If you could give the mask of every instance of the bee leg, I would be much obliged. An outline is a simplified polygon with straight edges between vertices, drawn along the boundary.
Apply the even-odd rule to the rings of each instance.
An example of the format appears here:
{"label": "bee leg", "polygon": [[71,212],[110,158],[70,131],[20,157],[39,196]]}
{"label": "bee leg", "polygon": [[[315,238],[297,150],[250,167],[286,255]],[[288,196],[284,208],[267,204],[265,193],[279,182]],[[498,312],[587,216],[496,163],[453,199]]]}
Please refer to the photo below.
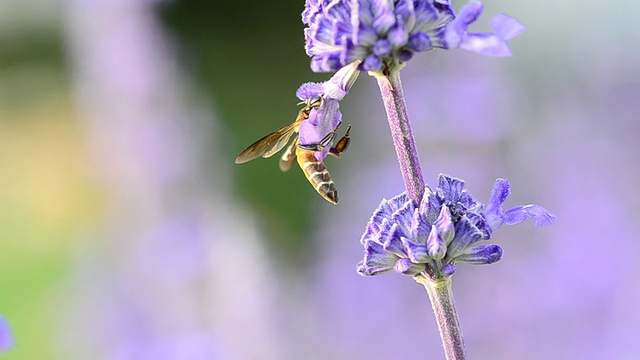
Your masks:
{"label": "bee leg", "polygon": [[[328,134],[317,144],[297,144],[301,149],[315,151],[321,151],[331,143],[335,140],[338,128],[342,122],[340,122],[332,132]],[[350,124],[346,131],[344,136],[339,140],[337,145],[331,148],[329,153],[335,156],[339,157],[342,152],[345,151],[348,146],[350,141],[349,134],[351,126]]]}
{"label": "bee leg", "polygon": [[338,142],[335,147],[332,147],[329,152],[329,154],[334,155],[332,156],[340,157],[343,152],[347,149],[350,143],[350,139],[349,135],[351,127],[351,125],[348,125],[348,126],[345,133],[341,139]]}
{"label": "bee leg", "polygon": [[316,151],[320,151],[324,149],[325,145],[324,147],[322,144],[308,144],[302,145],[304,144],[299,144],[298,147],[304,150]]}
{"label": "bee leg", "polygon": [[325,136],[318,144],[299,144],[298,146],[304,150],[319,151],[323,150],[326,147],[335,139],[336,135],[336,130],[335,130]]}

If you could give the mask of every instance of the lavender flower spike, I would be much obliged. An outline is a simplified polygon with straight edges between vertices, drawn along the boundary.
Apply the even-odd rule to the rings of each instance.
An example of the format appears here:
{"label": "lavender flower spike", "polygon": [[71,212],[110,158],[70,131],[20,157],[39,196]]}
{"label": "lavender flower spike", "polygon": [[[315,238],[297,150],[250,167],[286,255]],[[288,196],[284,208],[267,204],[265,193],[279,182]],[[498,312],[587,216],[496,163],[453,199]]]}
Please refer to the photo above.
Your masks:
{"label": "lavender flower spike", "polygon": [[[299,128],[299,136],[300,146],[320,144],[329,134],[333,133],[342,120],[342,115],[339,110],[339,101],[343,99],[357,79],[360,72],[357,69],[360,62],[358,61],[347,65],[334,74],[329,80],[323,83],[306,83],[300,86],[296,93],[297,97],[304,101],[317,97],[321,97],[323,99],[319,107],[314,108],[310,111],[308,119],[301,122]],[[318,161],[323,161],[327,155],[333,143],[331,140],[321,151],[316,151],[315,155]]]}
{"label": "lavender flower spike", "polygon": [[456,17],[449,0],[307,0],[301,21],[307,26],[305,30],[305,50],[312,59],[311,67],[314,72],[326,72],[335,71],[356,60],[361,60],[360,70],[377,72],[386,64],[401,64],[407,61],[417,52],[422,52],[437,48],[447,49],[460,48],[493,56],[507,56],[511,53],[505,41],[521,33],[525,29],[518,21],[503,14],[493,18],[492,23],[495,33],[469,33],[466,28],[477,19],[482,11],[482,3],[475,1],[467,4]]}
{"label": "lavender flower spike", "polygon": [[550,225],[557,219],[549,210],[537,205],[518,206],[503,212],[502,205],[510,192],[510,186],[507,180],[497,179],[487,206],[475,200],[467,191],[462,180],[440,174],[438,187],[433,191],[427,186],[420,204],[416,206],[404,193],[389,200],[383,200],[371,218],[361,239],[365,252],[364,259],[358,264],[358,273],[367,276],[376,275],[393,270],[403,274],[433,281],[450,277],[454,272],[458,263],[481,264],[488,264],[496,262],[502,257],[502,250],[498,245],[478,243],[490,238],[492,233],[504,224],[514,225],[524,221],[527,217],[532,218],[537,226]]}

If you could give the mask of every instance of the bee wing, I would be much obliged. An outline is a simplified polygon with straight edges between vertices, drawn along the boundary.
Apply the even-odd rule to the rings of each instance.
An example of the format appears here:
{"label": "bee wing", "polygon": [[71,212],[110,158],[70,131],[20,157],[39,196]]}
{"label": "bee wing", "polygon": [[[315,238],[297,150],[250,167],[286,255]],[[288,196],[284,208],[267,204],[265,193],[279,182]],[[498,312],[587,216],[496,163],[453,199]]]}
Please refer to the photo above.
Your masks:
{"label": "bee wing", "polygon": [[292,135],[295,131],[295,127],[292,126],[292,127],[285,132],[281,136],[273,146],[273,147],[262,155],[263,156],[261,157],[268,158],[272,156],[276,153],[280,151],[289,141]]}
{"label": "bee wing", "polygon": [[279,163],[280,170],[284,172],[289,170],[295,162],[296,158],[296,154],[299,142],[296,137],[292,143],[291,143],[282,156]]}
{"label": "bee wing", "polygon": [[262,157],[266,158],[270,157],[282,149],[288,142],[292,134],[296,131],[297,127],[296,128],[297,123],[292,123],[273,132],[263,137],[247,147],[247,148],[238,155],[235,161],[236,164],[241,164],[262,156]]}

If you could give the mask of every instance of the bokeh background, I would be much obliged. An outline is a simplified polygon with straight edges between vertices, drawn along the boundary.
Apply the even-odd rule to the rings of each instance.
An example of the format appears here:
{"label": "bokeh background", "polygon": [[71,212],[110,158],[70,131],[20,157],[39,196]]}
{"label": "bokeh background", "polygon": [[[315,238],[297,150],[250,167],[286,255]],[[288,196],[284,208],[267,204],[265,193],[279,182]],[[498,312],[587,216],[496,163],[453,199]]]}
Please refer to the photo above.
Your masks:
{"label": "bokeh background", "polygon": [[[342,106],[345,121],[353,125],[351,147],[342,159],[326,160],[340,191],[340,205],[333,207],[317,196],[297,169],[281,174],[273,158],[236,166],[232,160],[250,142],[295,119],[295,89],[303,82],[325,80],[328,74],[312,74],[302,47],[301,0],[243,2],[179,0],[4,0],[0,2],[0,313],[10,322],[16,345],[0,359],[375,359],[444,358],[426,292],[409,278],[394,274],[364,279],[354,272],[362,253],[359,236],[377,203],[402,191],[402,183],[375,82],[363,74]],[[514,190],[506,206],[537,202],[555,212],[560,222],[550,227],[536,228],[530,223],[498,231],[493,239],[506,250],[503,260],[489,267],[462,266],[454,278],[454,291],[469,355],[474,359],[640,359],[640,243],[637,236],[640,213],[640,145],[640,27],[638,2],[615,0],[607,2],[485,0],[485,16],[474,26],[476,31],[488,30],[491,16],[503,11],[520,19],[529,29],[510,43],[515,57],[499,60],[461,51],[435,51],[415,57],[403,72],[405,91],[426,180],[434,184],[440,172],[464,178],[472,194],[486,202],[495,177],[508,177]]]}

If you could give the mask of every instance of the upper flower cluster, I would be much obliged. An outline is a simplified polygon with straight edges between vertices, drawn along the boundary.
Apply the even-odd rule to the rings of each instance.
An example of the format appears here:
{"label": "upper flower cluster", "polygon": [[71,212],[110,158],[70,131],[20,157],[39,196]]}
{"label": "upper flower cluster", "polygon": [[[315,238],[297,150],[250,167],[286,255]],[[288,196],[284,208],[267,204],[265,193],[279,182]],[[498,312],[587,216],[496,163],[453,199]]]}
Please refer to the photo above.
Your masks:
{"label": "upper flower cluster", "polygon": [[360,70],[369,71],[379,71],[384,64],[402,63],[410,59],[415,52],[422,52],[437,48],[447,49],[456,47],[493,56],[507,56],[512,55],[505,41],[524,31],[524,27],[515,19],[503,14],[493,17],[492,23],[495,33],[470,33],[466,30],[470,24],[476,21],[482,12],[482,4],[477,1],[472,1],[462,8],[457,17],[449,0],[306,0],[305,9],[302,15],[303,23],[308,26],[305,30],[305,50],[312,59],[311,67],[314,72],[326,72],[335,71],[356,60],[361,60]]}
{"label": "upper flower cluster", "polygon": [[426,276],[432,279],[445,278],[452,275],[456,269],[456,263],[489,264],[500,260],[503,251],[498,245],[488,244],[478,245],[479,240],[488,240],[493,232],[504,224],[511,225],[519,224],[529,217],[533,219],[536,226],[548,225],[554,222],[556,218],[549,210],[537,205],[519,206],[503,211],[502,206],[510,192],[509,182],[504,179],[497,179],[487,206],[475,200],[467,191],[462,180],[440,174],[438,186],[434,192],[427,186],[421,202],[417,207],[404,193],[389,200],[383,200],[372,216],[361,239],[365,249],[364,260],[358,264],[358,272],[363,275],[376,275],[392,270],[406,275],[419,276]]}

